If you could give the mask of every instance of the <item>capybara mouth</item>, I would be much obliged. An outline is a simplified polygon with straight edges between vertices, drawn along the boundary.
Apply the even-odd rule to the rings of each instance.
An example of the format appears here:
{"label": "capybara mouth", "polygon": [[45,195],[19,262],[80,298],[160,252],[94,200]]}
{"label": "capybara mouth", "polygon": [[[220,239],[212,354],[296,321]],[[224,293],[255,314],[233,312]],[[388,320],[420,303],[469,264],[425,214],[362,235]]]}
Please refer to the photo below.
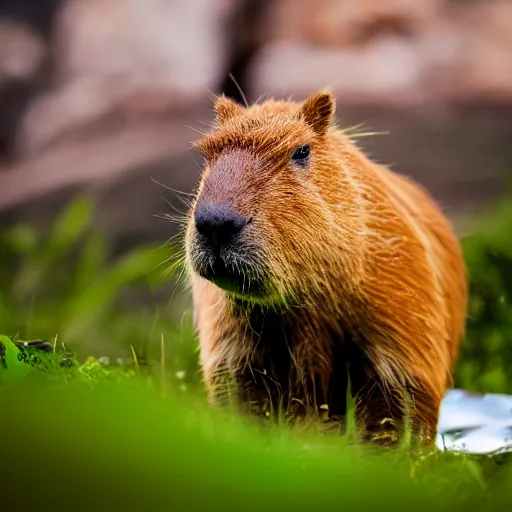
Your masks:
{"label": "capybara mouth", "polygon": [[200,264],[196,264],[196,272],[202,277],[208,280],[220,288],[226,291],[237,295],[256,298],[266,296],[268,292],[265,279],[261,270],[257,269],[252,265],[248,265],[244,263],[226,262],[223,257],[219,256],[209,258]]}

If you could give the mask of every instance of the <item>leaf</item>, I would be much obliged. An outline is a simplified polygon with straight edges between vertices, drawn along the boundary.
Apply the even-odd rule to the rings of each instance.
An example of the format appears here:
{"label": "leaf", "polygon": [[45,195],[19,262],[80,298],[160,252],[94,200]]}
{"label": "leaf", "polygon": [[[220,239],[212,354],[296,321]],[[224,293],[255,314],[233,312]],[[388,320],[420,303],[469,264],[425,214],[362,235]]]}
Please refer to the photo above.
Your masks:
{"label": "leaf", "polygon": [[482,469],[475,460],[471,459],[468,457],[462,457],[462,461],[469,474],[476,480],[481,488],[484,489],[486,488],[485,480],[483,474]]}
{"label": "leaf", "polygon": [[48,239],[41,248],[34,247],[31,252],[27,254],[19,273],[13,284],[13,291],[18,300],[22,302],[37,294],[42,281],[52,275],[51,265],[70,252],[92,221],[93,203],[85,197],[81,197],[70,202],[53,225]]}
{"label": "leaf", "polygon": [[99,315],[108,313],[117,297],[126,284],[130,283],[143,278],[161,262],[161,254],[152,247],[140,247],[126,254],[110,267],[96,278],[84,292],[69,302],[66,311],[64,320],[66,324],[64,328],[66,340],[71,332],[75,333],[83,330]]}
{"label": "leaf", "polygon": [[22,353],[18,348],[8,337],[0,335],[0,378],[15,379],[24,377],[31,370],[30,366],[17,357]]}
{"label": "leaf", "polygon": [[105,240],[97,233],[92,233],[86,240],[82,249],[76,266],[73,287],[73,294],[82,293],[101,273],[104,268],[107,250],[106,249]]}
{"label": "leaf", "polygon": [[38,241],[38,237],[35,230],[30,226],[21,224],[11,228],[3,234],[3,239],[9,249],[19,255],[29,254],[35,250]]}
{"label": "leaf", "polygon": [[85,197],[80,197],[71,201],[61,214],[55,223],[50,233],[50,237],[44,250],[44,257],[50,261],[56,259],[69,251],[75,244],[83,234],[92,221],[93,213],[93,206],[92,201]]}

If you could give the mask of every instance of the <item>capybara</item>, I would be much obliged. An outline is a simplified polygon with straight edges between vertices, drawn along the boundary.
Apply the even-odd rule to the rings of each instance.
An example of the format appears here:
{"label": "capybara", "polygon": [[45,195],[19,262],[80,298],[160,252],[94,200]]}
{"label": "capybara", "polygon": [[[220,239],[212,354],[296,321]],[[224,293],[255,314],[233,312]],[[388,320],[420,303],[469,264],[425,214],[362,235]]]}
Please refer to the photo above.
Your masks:
{"label": "capybara", "polygon": [[271,99],[245,107],[223,96],[214,100],[216,118],[211,130],[194,144],[204,157],[204,172],[190,211],[186,234],[186,260],[194,304],[194,319],[200,341],[200,362],[211,401],[221,404],[228,395],[253,412],[292,411],[295,417],[311,417],[327,404],[330,418],[342,420],[347,411],[347,388],[353,394],[357,424],[365,439],[395,444],[407,427],[428,445],[434,438],[441,401],[450,381],[465,326],[467,295],[466,274],[460,246],[450,224],[429,194],[414,182],[367,158],[347,132],[335,127],[335,99],[330,91],[321,91],[300,102]]}

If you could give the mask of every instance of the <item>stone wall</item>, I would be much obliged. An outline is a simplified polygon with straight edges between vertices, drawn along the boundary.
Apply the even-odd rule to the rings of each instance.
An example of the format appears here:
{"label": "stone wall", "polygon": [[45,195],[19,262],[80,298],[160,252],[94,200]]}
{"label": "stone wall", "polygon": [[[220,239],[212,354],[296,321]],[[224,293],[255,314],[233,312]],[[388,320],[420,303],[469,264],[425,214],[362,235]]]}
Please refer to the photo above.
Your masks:
{"label": "stone wall", "polygon": [[153,176],[171,187],[190,190],[197,181],[198,169],[186,147],[210,119],[210,95],[223,91],[241,101],[241,95],[228,74],[232,73],[250,101],[264,94],[303,97],[316,89],[330,85],[338,99],[340,124],[364,123],[369,130],[390,132],[362,140],[363,145],[376,158],[421,181],[451,211],[486,204],[506,191],[507,174],[512,168],[512,2],[505,0],[248,0],[7,0],[0,3],[0,216],[5,221],[50,219],[74,191],[89,190],[98,197],[101,224],[120,237],[163,236],[152,215],[165,209],[161,189],[149,179]]}

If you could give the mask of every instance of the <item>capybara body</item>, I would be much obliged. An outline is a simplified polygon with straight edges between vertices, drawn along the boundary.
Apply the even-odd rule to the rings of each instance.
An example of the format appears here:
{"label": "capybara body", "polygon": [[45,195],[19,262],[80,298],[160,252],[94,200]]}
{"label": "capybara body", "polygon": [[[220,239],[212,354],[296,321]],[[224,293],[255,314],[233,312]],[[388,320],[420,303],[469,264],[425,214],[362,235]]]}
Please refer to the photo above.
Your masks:
{"label": "capybara body", "polygon": [[433,440],[441,402],[451,377],[465,323],[467,294],[465,270],[459,244],[448,221],[428,194],[414,182],[368,159],[345,132],[334,125],[335,101],[329,92],[318,92],[303,102],[269,100],[245,108],[222,96],[215,101],[216,123],[196,144],[204,158],[205,168],[190,214],[186,236],[186,259],[192,288],[195,322],[200,341],[200,361],[210,398],[217,403],[231,397],[250,410],[267,414],[280,408],[301,415],[317,414],[319,406],[328,405],[330,418],[343,418],[346,411],[348,384],[356,405],[356,418],[366,439],[398,439],[408,418],[415,432],[426,442]]}

